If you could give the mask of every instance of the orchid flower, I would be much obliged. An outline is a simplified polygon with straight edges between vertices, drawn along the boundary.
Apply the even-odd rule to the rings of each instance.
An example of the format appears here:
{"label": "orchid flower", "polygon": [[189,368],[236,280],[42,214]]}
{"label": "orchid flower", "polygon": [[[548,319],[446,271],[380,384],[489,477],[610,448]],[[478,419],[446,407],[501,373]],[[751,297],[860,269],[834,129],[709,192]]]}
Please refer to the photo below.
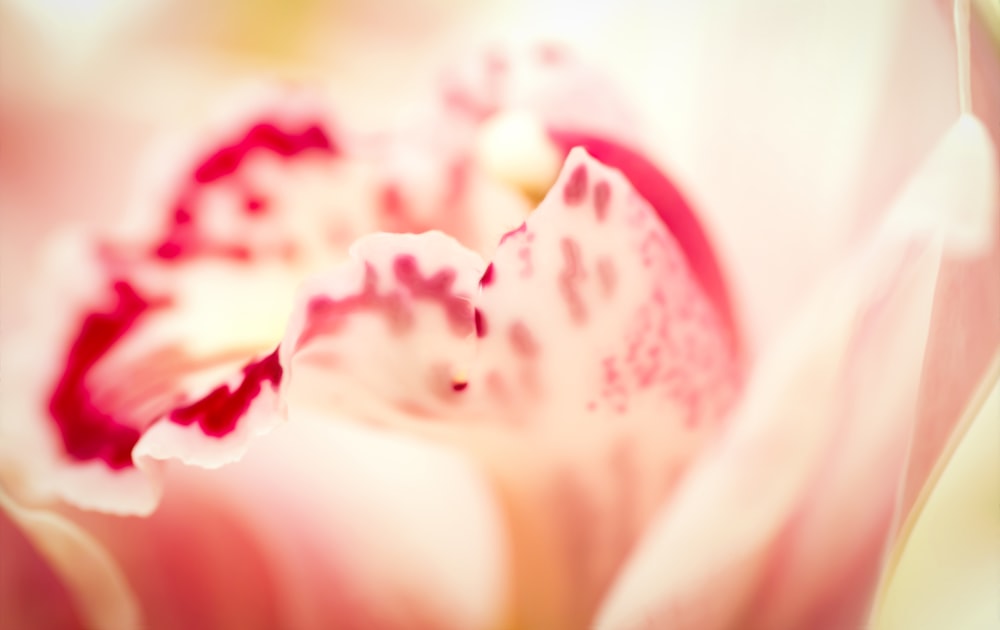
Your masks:
{"label": "orchid flower", "polygon": [[[757,14],[697,17],[702,36],[732,34],[740,59],[712,49],[687,76],[722,76],[675,97],[679,115],[656,117],[657,88],[644,85],[645,106],[565,46],[543,43],[492,47],[446,71],[438,89],[399,126],[374,133],[353,130],[320,95],[295,87],[240,94],[217,120],[158,149],[131,213],[115,228],[65,234],[54,242],[38,281],[37,316],[17,337],[5,336],[0,456],[0,607],[18,626],[117,628],[861,628],[906,516],[925,503],[927,482],[976,415],[994,409],[1000,335],[998,142],[1000,57],[961,1],[954,12],[932,4],[878,8],[854,53],[876,70],[838,66],[857,23],[825,25],[791,40],[752,40]],[[884,602],[899,592],[883,584]]]}

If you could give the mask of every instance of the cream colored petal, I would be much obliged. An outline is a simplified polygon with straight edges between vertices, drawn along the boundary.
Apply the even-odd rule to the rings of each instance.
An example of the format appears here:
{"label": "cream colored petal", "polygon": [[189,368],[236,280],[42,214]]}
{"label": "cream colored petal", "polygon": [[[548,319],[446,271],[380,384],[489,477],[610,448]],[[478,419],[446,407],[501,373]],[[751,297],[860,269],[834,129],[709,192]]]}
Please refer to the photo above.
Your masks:
{"label": "cream colored petal", "polygon": [[998,354],[963,422],[967,431],[956,441],[932,477],[916,511],[902,534],[884,578],[882,590],[868,626],[873,630],[929,630],[947,627],[968,629],[993,628],[1000,617],[997,594],[1000,589],[1000,510],[996,501],[1000,494],[1000,358]]}

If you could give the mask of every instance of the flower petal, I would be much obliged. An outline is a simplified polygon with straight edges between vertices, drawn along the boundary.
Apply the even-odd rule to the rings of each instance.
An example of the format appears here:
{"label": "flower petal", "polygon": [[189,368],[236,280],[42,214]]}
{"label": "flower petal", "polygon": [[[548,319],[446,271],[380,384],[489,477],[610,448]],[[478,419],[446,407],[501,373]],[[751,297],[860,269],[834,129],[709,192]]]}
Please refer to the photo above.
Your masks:
{"label": "flower petal", "polygon": [[[504,237],[490,266],[442,235],[374,235],[357,243],[350,263],[306,286],[279,352],[288,376],[283,387],[291,410],[306,405],[433,437],[473,455],[503,494],[517,554],[515,619],[528,624],[584,622],[644,521],[682,475],[687,465],[721,427],[720,421],[736,395],[741,375],[732,335],[701,290],[679,246],[659,218],[622,175],[578,150],[572,152],[554,189],[524,224]],[[573,542],[560,539],[566,527],[575,531]],[[587,526],[578,522],[581,512],[590,515]]]}
{"label": "flower petal", "polygon": [[[969,184],[953,163],[977,145],[946,140],[921,172],[893,210],[892,218],[871,245],[817,298],[795,328],[757,370],[750,391],[721,447],[697,466],[672,504],[664,506],[601,613],[601,627],[636,627],[649,618],[678,627],[727,627],[734,623],[748,627],[854,627],[863,617],[895,513],[909,435],[916,412],[917,388],[943,243],[962,230],[962,216],[981,217],[986,209],[975,203],[956,210],[946,190],[958,191]],[[962,120],[952,133],[964,138],[968,123]],[[940,212],[927,213],[924,205],[943,202]],[[925,216],[937,216],[936,228],[929,231]],[[982,201],[986,196],[955,196],[966,201]],[[739,521],[737,531],[727,526]]]}
{"label": "flower petal", "polygon": [[[125,630],[140,626],[141,616],[135,597],[116,564],[91,536],[71,522],[56,514],[23,508],[0,491],[0,525],[6,530],[8,521],[23,534],[41,557],[51,568],[67,591],[80,624],[95,630]],[[7,602],[18,604],[11,610],[4,608],[5,623],[17,623],[16,611],[31,615],[18,621],[32,627],[42,619],[38,611],[31,611],[25,602]],[[15,570],[26,571],[31,569],[20,562],[30,562],[27,553],[4,558],[5,570],[9,562]],[[29,593],[30,598],[41,599],[59,595],[55,592]],[[2,587],[4,598],[10,585],[5,578]],[[8,534],[1,537],[8,543]]]}
{"label": "flower petal", "polygon": [[883,578],[883,590],[867,626],[877,630],[896,628],[941,627],[988,628],[995,620],[995,560],[1000,554],[1000,513],[996,508],[996,498],[1000,492],[1000,466],[994,450],[1000,438],[1000,358],[998,354],[963,420],[967,432],[954,442],[954,449],[947,460],[942,461],[933,484],[925,490],[924,501],[918,513],[912,514]]}
{"label": "flower petal", "polygon": [[521,227],[506,235],[481,281],[476,316],[479,345],[477,363],[470,382],[515,423],[577,423],[589,417],[591,422],[644,423],[675,417],[677,435],[697,435],[717,421],[732,400],[739,378],[730,332],[702,291],[676,239],[620,173],[599,163],[581,149],[571,151],[558,181],[536,212]]}
{"label": "flower petal", "polygon": [[214,471],[184,466],[173,469],[160,508],[146,519],[125,519],[92,513],[75,516],[116,555],[142,604],[150,630],[181,628],[285,627],[306,629],[336,627],[349,629],[419,627],[464,629],[491,627],[504,606],[505,546],[499,511],[489,487],[470,463],[450,450],[401,435],[365,427],[341,417],[311,413],[292,406],[290,421],[274,430],[238,462]]}
{"label": "flower petal", "polygon": [[962,246],[945,257],[938,283],[928,345],[927,367],[922,378],[919,413],[915,428],[903,499],[904,514],[922,490],[925,481],[951,435],[964,408],[1000,345],[1000,284],[996,280],[1000,257],[1000,187],[997,174],[1000,170],[987,128],[975,119],[966,117],[937,152],[937,159],[943,163],[939,170],[963,184],[912,191],[928,198],[936,194],[942,207],[955,214],[962,213],[955,239]]}
{"label": "flower petal", "polygon": [[506,495],[515,540],[520,541],[517,581],[520,622],[534,628],[588,623],[595,606],[650,513],[671,491],[700,450],[716,436],[741,384],[741,371],[731,332],[703,292],[674,236],[621,173],[599,163],[581,149],[574,149],[549,195],[520,228],[506,235],[480,282],[481,294],[475,299],[478,348],[465,394],[480,416],[505,429],[513,444],[495,438],[487,445],[474,445]]}
{"label": "flower petal", "polygon": [[453,415],[467,381],[461,372],[471,357],[474,325],[471,301],[484,265],[480,258],[440,232],[418,235],[375,235],[359,240],[351,250],[352,260],[329,274],[315,278],[303,288],[280,350],[281,362],[289,374],[284,394],[293,404],[332,409],[374,422],[408,417],[435,420]]}

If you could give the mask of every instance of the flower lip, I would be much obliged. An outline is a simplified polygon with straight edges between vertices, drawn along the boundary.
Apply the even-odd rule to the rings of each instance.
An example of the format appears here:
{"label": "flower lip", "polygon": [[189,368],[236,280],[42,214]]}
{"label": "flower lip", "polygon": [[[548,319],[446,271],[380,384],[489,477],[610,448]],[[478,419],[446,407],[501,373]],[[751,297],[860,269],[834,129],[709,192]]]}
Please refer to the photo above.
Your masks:
{"label": "flower lip", "polygon": [[[336,158],[341,150],[320,124],[308,121],[293,128],[263,117],[248,127],[235,141],[227,142],[201,159],[185,178],[169,213],[165,234],[139,246],[149,254],[131,255],[128,248],[101,249],[105,265],[122,269],[123,274],[106,285],[114,296],[111,309],[88,308],[66,354],[64,367],[49,397],[48,411],[57,428],[65,455],[77,462],[101,460],[113,471],[133,467],[132,452],[146,429],[160,417],[159,412],[168,412],[164,419],[182,427],[196,422],[206,436],[221,437],[230,433],[266,382],[277,388],[282,376],[276,353],[244,365],[241,382],[233,386],[222,384],[195,401],[165,401],[169,406],[149,416],[147,408],[140,419],[95,395],[89,382],[95,368],[119,344],[132,336],[133,329],[158,309],[171,307],[170,298],[150,298],[139,279],[145,270],[205,256],[247,261],[256,253],[247,245],[216,242],[208,235],[202,233],[196,208],[204,187],[232,179],[244,199],[247,219],[251,221],[267,211],[267,202],[239,173],[251,154],[266,152],[288,160],[318,152]],[[171,402],[187,403],[172,409]]]}
{"label": "flower lip", "polygon": [[[597,160],[622,172],[636,190],[652,207],[671,233],[675,236],[700,286],[732,332],[733,342],[738,348],[740,344],[740,333],[722,269],[708,236],[690,205],[670,179],[653,163],[639,152],[623,144],[596,135],[555,128],[548,131],[551,139],[566,156],[573,147],[581,146]],[[602,198],[602,191],[595,191]]]}
{"label": "flower lip", "polygon": [[117,302],[110,312],[92,312],[85,317],[79,333],[69,351],[65,369],[50,398],[49,411],[60,432],[67,455],[82,460],[100,459],[114,470],[131,466],[131,452],[140,437],[139,429],[118,423],[112,415],[100,409],[93,403],[85,381],[88,373],[107,352],[127,333],[143,314],[154,305],[147,301],[128,282],[120,281],[113,284]]}

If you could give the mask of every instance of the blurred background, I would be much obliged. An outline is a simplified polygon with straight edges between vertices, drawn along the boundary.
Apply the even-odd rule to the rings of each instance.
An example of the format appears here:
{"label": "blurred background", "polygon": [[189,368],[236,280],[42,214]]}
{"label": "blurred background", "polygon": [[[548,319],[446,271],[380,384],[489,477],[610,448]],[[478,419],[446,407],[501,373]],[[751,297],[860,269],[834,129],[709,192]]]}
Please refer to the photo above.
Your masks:
{"label": "blurred background", "polygon": [[[749,193],[760,197],[760,208],[813,206],[817,214],[849,211],[862,200],[876,208],[889,199],[900,174],[928,149],[955,112],[950,36],[944,16],[950,15],[950,0],[919,2],[738,3],[685,0],[67,0],[0,0],[0,335],[21,290],[32,281],[24,266],[32,261],[42,236],[58,224],[108,222],[121,215],[132,196],[140,160],[153,140],[207,118],[238,86],[269,79],[303,81],[326,89],[338,120],[354,128],[384,126],[416,99],[428,93],[442,67],[496,39],[544,37],[571,44],[596,70],[611,74],[650,126],[651,146],[664,147],[673,173],[690,184],[706,214],[744,207]],[[1000,0],[975,0],[995,41],[1000,40]],[[754,169],[789,180],[762,190],[738,185],[767,178],[751,173]],[[803,161],[800,147],[814,143],[826,151],[817,162]],[[733,241],[722,244],[736,252],[754,245],[739,242],[740,229],[732,227]],[[842,135],[841,130],[875,124],[868,135]],[[719,230],[738,216],[709,216]],[[895,161],[884,154],[896,150],[914,157]],[[881,105],[889,106],[890,118],[878,118]],[[752,206],[742,213],[756,223]],[[850,185],[857,178],[864,180],[856,192]],[[807,252],[817,246],[799,238]],[[761,155],[763,142],[772,155]]]}
{"label": "blurred background", "polygon": [[[205,118],[227,94],[246,82],[273,79],[302,80],[328,88],[338,116],[352,126],[383,125],[403,106],[431,88],[436,73],[455,56],[497,37],[544,35],[585,44],[585,49],[641,57],[637,35],[652,35],[642,14],[656,9],[656,2],[635,2],[628,12],[607,2],[411,0],[0,0],[0,318],[30,280],[23,266],[32,260],[41,236],[60,223],[108,221],[121,214],[132,192],[139,160],[153,139],[181,123]],[[608,57],[598,65],[631,69],[638,78],[643,70],[641,59],[628,65]]]}

